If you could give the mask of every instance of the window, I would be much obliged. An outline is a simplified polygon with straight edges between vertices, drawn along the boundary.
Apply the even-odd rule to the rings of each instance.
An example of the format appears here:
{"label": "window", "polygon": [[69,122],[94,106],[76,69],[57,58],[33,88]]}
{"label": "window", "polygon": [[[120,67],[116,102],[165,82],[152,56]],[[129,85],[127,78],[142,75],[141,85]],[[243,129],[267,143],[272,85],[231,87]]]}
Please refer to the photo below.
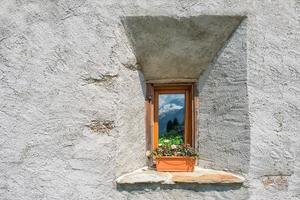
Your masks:
{"label": "window", "polygon": [[157,147],[159,143],[162,143],[167,140],[173,139],[172,141],[176,142],[176,144],[182,143],[189,144],[194,147],[195,135],[195,112],[196,98],[194,94],[194,88],[195,88],[193,83],[179,84],[152,84],[148,83],[147,86],[146,115],[146,127],[147,149],[149,150]]}

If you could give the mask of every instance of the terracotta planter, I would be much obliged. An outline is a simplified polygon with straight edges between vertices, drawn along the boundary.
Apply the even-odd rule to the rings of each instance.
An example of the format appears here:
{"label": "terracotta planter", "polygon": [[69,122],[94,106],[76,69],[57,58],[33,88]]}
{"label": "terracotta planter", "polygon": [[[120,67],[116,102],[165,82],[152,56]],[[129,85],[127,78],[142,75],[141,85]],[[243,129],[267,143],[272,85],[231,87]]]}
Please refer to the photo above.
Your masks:
{"label": "terracotta planter", "polygon": [[156,164],[156,170],[159,171],[180,172],[190,172],[194,171],[194,167],[196,162],[196,158],[192,157],[176,156],[165,156],[163,157],[157,157],[155,158]]}

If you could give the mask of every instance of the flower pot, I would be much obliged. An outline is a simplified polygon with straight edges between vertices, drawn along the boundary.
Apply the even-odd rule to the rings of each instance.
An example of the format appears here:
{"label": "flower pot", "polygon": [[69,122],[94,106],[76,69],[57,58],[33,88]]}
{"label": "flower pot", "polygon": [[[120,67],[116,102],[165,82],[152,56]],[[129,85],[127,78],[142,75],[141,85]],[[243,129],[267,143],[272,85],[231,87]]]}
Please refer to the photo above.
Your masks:
{"label": "flower pot", "polygon": [[159,171],[178,172],[190,172],[194,171],[194,167],[196,162],[196,158],[192,157],[178,156],[164,156],[160,157],[156,157],[155,159],[156,163],[156,170]]}

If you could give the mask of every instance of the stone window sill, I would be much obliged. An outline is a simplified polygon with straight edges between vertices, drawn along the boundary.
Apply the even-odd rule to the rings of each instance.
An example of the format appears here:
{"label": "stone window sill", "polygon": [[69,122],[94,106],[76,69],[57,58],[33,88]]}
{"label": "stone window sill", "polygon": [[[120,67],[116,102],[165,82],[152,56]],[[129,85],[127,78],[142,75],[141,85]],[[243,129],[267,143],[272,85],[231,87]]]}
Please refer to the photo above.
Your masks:
{"label": "stone window sill", "polygon": [[157,172],[156,170],[150,169],[147,166],[143,168],[139,169],[121,176],[116,180],[117,184],[148,184],[146,183],[153,184],[179,184],[183,183],[185,184],[189,183],[198,184],[242,184],[245,180],[245,178],[235,174],[223,171],[219,171],[210,169],[204,169],[196,166],[194,172]]}

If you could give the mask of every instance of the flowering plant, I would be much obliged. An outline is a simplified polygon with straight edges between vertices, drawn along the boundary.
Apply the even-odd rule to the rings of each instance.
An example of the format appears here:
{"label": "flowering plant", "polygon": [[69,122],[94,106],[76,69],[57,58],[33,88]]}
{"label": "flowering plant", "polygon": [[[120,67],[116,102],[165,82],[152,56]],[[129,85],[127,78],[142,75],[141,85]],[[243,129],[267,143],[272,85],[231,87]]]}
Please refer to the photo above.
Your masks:
{"label": "flowering plant", "polygon": [[178,145],[183,144],[183,137],[180,135],[172,134],[168,134],[170,135],[164,136],[159,137],[159,144],[164,145],[169,145],[173,144]]}
{"label": "flowering plant", "polygon": [[199,157],[199,156],[194,149],[189,144],[185,144],[175,145],[176,144],[168,145],[162,145],[160,144],[156,149],[151,151],[148,155],[156,157],[169,156],[180,156],[195,157]]}

